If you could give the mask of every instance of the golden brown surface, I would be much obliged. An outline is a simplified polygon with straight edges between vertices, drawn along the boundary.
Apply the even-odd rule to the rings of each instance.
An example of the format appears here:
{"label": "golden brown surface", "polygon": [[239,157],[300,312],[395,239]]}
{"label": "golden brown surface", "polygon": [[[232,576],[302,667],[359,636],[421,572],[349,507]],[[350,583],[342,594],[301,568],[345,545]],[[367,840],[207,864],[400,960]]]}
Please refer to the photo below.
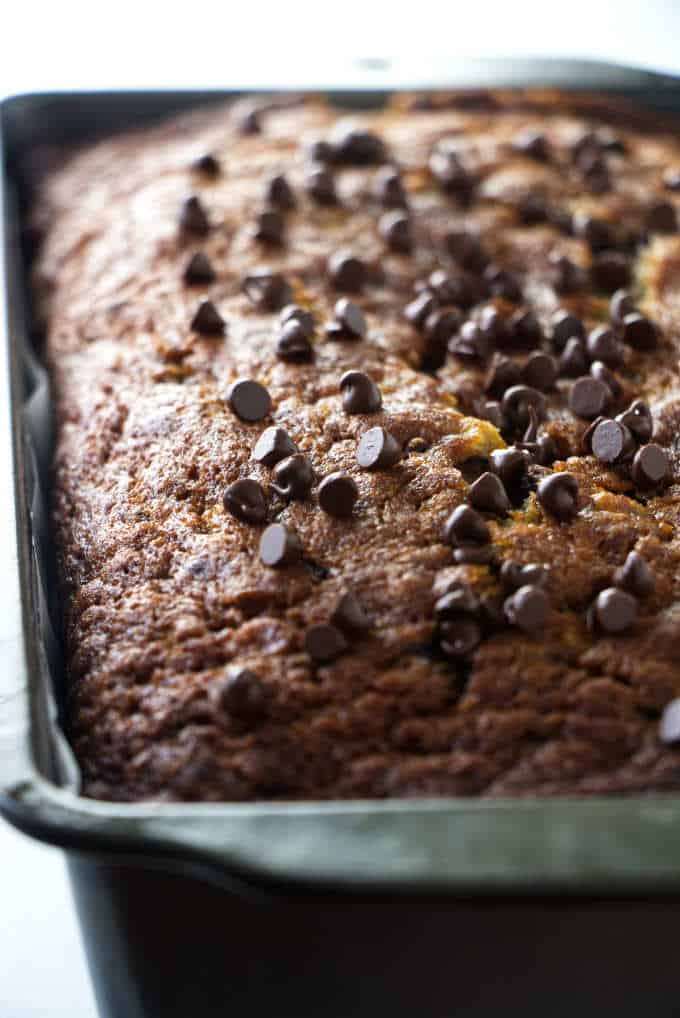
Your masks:
{"label": "golden brown surface", "polygon": [[[375,226],[382,210],[370,193],[376,167],[347,168],[336,174],[342,205],[321,208],[303,194],[305,145],[330,134],[338,114],[315,100],[262,114],[262,134],[241,136],[227,108],[97,144],[47,179],[36,218],[49,226],[36,269],[59,419],[53,497],[68,659],[71,735],[90,796],[121,800],[380,797],[385,796],[616,793],[680,788],[680,755],[657,738],[659,712],[680,690],[678,423],[680,419],[680,237],[655,235],[637,249],[632,262],[640,307],[663,329],[658,349],[643,353],[628,349],[619,377],[628,401],[639,394],[651,403],[659,440],[673,457],[674,482],[657,496],[641,497],[622,474],[576,452],[584,425],[565,408],[564,383],[550,396],[549,427],[580,486],[580,512],[572,523],[559,523],[542,510],[532,490],[506,520],[489,518],[498,564],[507,558],[550,565],[551,613],[544,633],[529,637],[507,626],[488,636],[463,666],[433,651],[435,595],[452,576],[464,577],[478,593],[498,594],[498,566],[452,566],[452,549],[441,541],[442,523],[468,491],[462,464],[505,444],[494,425],[470,415],[486,372],[450,356],[436,376],[419,370],[423,339],[401,315],[417,281],[449,263],[440,243],[447,230],[474,225],[494,261],[517,272],[543,325],[558,306],[576,311],[589,329],[607,318],[607,295],[596,290],[559,297],[552,287],[547,255],[557,250],[588,270],[589,246],[547,224],[521,225],[516,200],[528,191],[571,213],[588,211],[622,229],[637,230],[653,196],[680,205],[680,194],[663,189],[662,173],[680,165],[680,141],[617,127],[627,151],[608,157],[613,187],[605,194],[589,194],[565,153],[588,123],[551,96],[528,111],[507,98],[507,109],[394,111],[360,118],[377,131],[402,169],[417,240],[412,255],[389,254]],[[316,496],[288,504],[271,495],[269,516],[297,530],[310,564],[270,570],[257,558],[261,528],[238,521],[223,511],[223,489],[241,476],[257,477],[268,490],[272,472],[250,460],[251,450],[265,426],[284,426],[320,476],[340,469],[354,476],[361,495],[350,520],[337,520],[320,510]],[[318,321],[313,364],[285,364],[274,356],[277,314],[262,312],[240,291],[244,273],[262,263],[282,271]],[[630,633],[596,637],[586,628],[585,609],[634,547],[654,566],[658,582]],[[360,342],[325,341],[323,331],[338,295],[328,283],[326,258],[346,246],[371,266],[371,280],[355,300],[368,316],[368,337]],[[341,593],[351,586],[374,621],[373,630],[332,663],[315,667],[303,648],[306,629],[329,618]],[[211,689],[234,664],[255,670],[267,691],[267,717],[248,729],[214,706]],[[269,176],[282,170],[296,193],[297,209],[287,214],[284,247],[262,248],[250,233]],[[432,145],[453,136],[479,184],[469,208],[444,195],[426,171]],[[371,426],[384,425],[402,442],[421,437],[424,446],[387,471],[361,472],[354,459],[357,438]],[[243,424],[224,406],[225,391],[238,375],[258,379],[272,394],[273,415],[259,424]],[[337,381],[351,367],[370,373],[383,391],[383,411],[369,416],[344,414]],[[214,225],[207,238],[185,239],[177,229],[179,207],[188,195],[199,194]],[[557,154],[549,164],[514,153],[509,142],[526,126],[540,128]],[[208,295],[228,323],[225,337],[203,338],[189,328],[198,303]],[[207,287],[182,285],[183,266],[195,249],[208,253],[218,278]],[[189,164],[206,151],[217,155],[223,171],[213,182],[196,175]]]}

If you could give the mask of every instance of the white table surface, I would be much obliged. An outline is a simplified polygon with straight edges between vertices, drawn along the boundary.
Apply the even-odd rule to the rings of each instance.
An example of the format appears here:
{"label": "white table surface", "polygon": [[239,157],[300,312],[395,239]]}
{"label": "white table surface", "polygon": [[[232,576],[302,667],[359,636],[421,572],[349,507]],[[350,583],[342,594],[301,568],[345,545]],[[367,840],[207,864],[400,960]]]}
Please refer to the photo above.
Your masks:
{"label": "white table surface", "polygon": [[[347,66],[343,53],[361,57],[394,57],[396,65],[416,63],[426,53],[438,62],[459,56],[544,55],[600,58],[680,72],[680,3],[676,0],[617,0],[613,2],[574,0],[562,5],[536,0],[445,5],[439,0],[419,0],[416,7],[379,1],[349,0],[326,6],[317,2],[262,3],[248,6],[204,2],[196,7],[124,0],[106,6],[63,0],[50,4],[13,4],[0,38],[0,96],[28,91],[80,88],[201,87],[258,83],[264,71],[270,82],[294,80],[302,67],[327,79],[329,66]],[[25,838],[0,822],[0,1018],[95,1018],[96,1013],[61,854]]]}

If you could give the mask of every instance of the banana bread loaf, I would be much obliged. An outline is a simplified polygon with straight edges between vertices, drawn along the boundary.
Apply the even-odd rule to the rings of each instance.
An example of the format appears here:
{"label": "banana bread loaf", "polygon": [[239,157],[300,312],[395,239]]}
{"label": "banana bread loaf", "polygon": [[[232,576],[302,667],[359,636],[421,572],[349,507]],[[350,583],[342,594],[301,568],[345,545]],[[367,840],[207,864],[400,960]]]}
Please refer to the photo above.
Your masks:
{"label": "banana bread loaf", "polygon": [[308,96],[237,102],[98,143],[70,157],[44,181],[34,214],[45,235],[35,266],[35,294],[44,319],[58,425],[52,497],[67,660],[70,734],[88,796],[117,800],[329,799],[354,797],[629,793],[680,789],[680,483],[680,236],[680,140],[633,110],[551,92],[479,92],[396,99],[381,113],[350,114]]}

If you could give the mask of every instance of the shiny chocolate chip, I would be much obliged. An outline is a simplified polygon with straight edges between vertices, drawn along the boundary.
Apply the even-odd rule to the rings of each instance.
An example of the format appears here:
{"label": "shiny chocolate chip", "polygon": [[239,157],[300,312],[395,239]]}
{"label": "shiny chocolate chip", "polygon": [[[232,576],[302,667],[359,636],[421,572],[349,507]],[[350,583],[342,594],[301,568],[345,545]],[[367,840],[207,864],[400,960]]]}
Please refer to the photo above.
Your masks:
{"label": "shiny chocolate chip", "polygon": [[347,127],[343,125],[334,134],[331,142],[334,162],[341,165],[361,166],[377,164],[385,161],[386,151],[384,143],[380,137],[374,133],[360,128]]}
{"label": "shiny chocolate chip", "polygon": [[613,231],[609,223],[587,214],[578,213],[574,216],[573,227],[575,235],[586,242],[593,252],[599,252],[613,247],[614,243]]}
{"label": "shiny chocolate chip", "polygon": [[446,621],[442,623],[439,629],[439,641],[442,652],[448,657],[455,659],[463,658],[470,654],[479,644],[482,638],[482,631],[478,622],[473,618],[463,616],[459,618]]}
{"label": "shiny chocolate chip", "polygon": [[321,164],[312,164],[305,173],[304,186],[306,192],[313,201],[320,205],[329,206],[337,204],[338,200],[334,176],[327,167]]}
{"label": "shiny chocolate chip", "polygon": [[551,150],[549,142],[547,138],[542,132],[528,128],[517,133],[512,140],[512,146],[515,151],[520,154],[540,162],[546,162],[550,161],[551,155]]}
{"label": "shiny chocolate chip", "polygon": [[256,214],[255,219],[253,234],[256,240],[264,244],[275,246],[279,246],[283,243],[285,226],[284,218],[282,212],[277,208],[269,207],[261,210]]}
{"label": "shiny chocolate chip", "polygon": [[447,519],[442,532],[444,542],[453,546],[482,545],[489,543],[491,539],[491,535],[488,525],[482,516],[473,508],[467,505],[461,505],[456,508]]}
{"label": "shiny chocolate chip", "polygon": [[543,337],[542,329],[539,320],[533,311],[524,309],[517,309],[510,318],[508,324],[513,342],[517,345],[527,347],[534,347],[539,345]]}
{"label": "shiny chocolate chip", "polygon": [[346,337],[354,339],[364,339],[367,334],[367,325],[365,317],[361,309],[358,305],[346,298],[341,298],[336,303],[334,309],[335,320],[341,327],[343,333]]}
{"label": "shiny chocolate chip", "polygon": [[560,309],[553,314],[550,323],[549,332],[552,345],[556,350],[562,350],[570,339],[573,337],[585,339],[585,330],[582,321],[572,313],[564,309]]}
{"label": "shiny chocolate chip", "polygon": [[430,291],[424,290],[412,301],[404,308],[404,316],[416,329],[421,329],[425,326],[425,322],[435,310],[438,302]]}
{"label": "shiny chocolate chip", "polygon": [[466,200],[470,197],[474,185],[471,176],[462,164],[456,151],[450,145],[440,144],[430,154],[428,164],[430,172],[435,180],[443,190]]}
{"label": "shiny chocolate chip", "polygon": [[586,345],[588,355],[591,360],[599,360],[611,367],[615,367],[621,364],[623,359],[623,348],[614,331],[606,326],[598,326],[589,333]]}
{"label": "shiny chocolate chip", "polygon": [[184,270],[183,277],[184,282],[189,285],[208,285],[215,281],[216,275],[212,264],[207,256],[202,252],[195,252],[189,260]]}
{"label": "shiny chocolate chip", "polygon": [[282,326],[277,338],[276,349],[276,356],[281,360],[291,363],[300,363],[311,360],[313,356],[313,348],[310,342],[308,331],[300,321],[292,318]]}
{"label": "shiny chocolate chip", "polygon": [[357,486],[352,477],[341,472],[333,472],[325,477],[319,486],[318,493],[319,504],[323,511],[335,517],[345,518],[351,515],[359,495]]}
{"label": "shiny chocolate chip", "polygon": [[537,490],[537,498],[542,507],[551,515],[562,521],[567,521],[573,518],[578,510],[578,483],[574,475],[564,472],[559,472],[544,478],[539,482]]}
{"label": "shiny chocolate chip", "polygon": [[500,479],[506,488],[511,488],[521,483],[526,476],[530,460],[525,452],[517,448],[511,446],[507,448],[493,450],[489,455],[489,462],[490,468]]}
{"label": "shiny chocolate chip", "polygon": [[337,289],[351,293],[357,293],[361,291],[367,280],[367,269],[365,263],[348,251],[340,250],[331,255],[328,261],[328,270],[332,283]]}
{"label": "shiny chocolate chip", "polygon": [[629,259],[621,252],[607,250],[594,256],[591,267],[591,277],[596,287],[607,293],[611,293],[621,288],[626,287],[630,280],[631,271]]}
{"label": "shiny chocolate chip", "polygon": [[488,287],[491,296],[498,297],[511,303],[519,303],[522,299],[522,290],[518,277],[510,271],[502,269],[495,265],[488,265],[484,272],[484,279]]}
{"label": "shiny chocolate chip", "polygon": [[632,294],[627,289],[619,289],[612,295],[609,305],[609,312],[612,323],[621,324],[626,316],[636,313],[636,306]]}
{"label": "shiny chocolate chip", "polygon": [[402,456],[402,448],[392,434],[380,427],[375,427],[370,429],[362,435],[357,447],[357,462],[362,469],[386,469],[396,464]]}
{"label": "shiny chocolate chip", "polygon": [[588,369],[588,358],[584,341],[576,336],[569,338],[559,357],[558,365],[560,377],[576,377],[585,373]]}
{"label": "shiny chocolate chip", "polygon": [[342,393],[342,403],[344,411],[349,414],[367,414],[374,413],[381,409],[382,403],[382,398],[380,390],[376,383],[366,374],[359,371],[353,370],[345,373],[340,380],[340,389]]}
{"label": "shiny chocolate chip", "polygon": [[240,721],[249,725],[259,721],[266,715],[267,700],[264,688],[260,678],[256,673],[246,667],[235,667],[230,669],[226,677],[216,683],[210,692],[212,697],[218,706],[228,714]]}
{"label": "shiny chocolate chip", "polygon": [[602,631],[607,634],[618,634],[630,628],[634,621],[637,613],[637,601],[635,597],[625,591],[610,587],[600,592],[592,605],[591,618]]}
{"label": "shiny chocolate chip", "polygon": [[584,270],[565,255],[552,254],[549,258],[549,266],[552,285],[557,294],[564,295],[575,293],[585,288],[587,278]]}
{"label": "shiny chocolate chip", "polygon": [[248,422],[255,422],[264,419],[271,411],[271,398],[266,388],[256,381],[249,379],[237,379],[229,388],[226,399],[228,406],[241,420]]}
{"label": "shiny chocolate chip", "polygon": [[541,564],[533,563],[524,564],[513,560],[507,560],[501,565],[500,576],[503,589],[508,592],[513,592],[523,586],[528,585],[543,587],[549,583],[550,573],[547,567]]}
{"label": "shiny chocolate chip", "polygon": [[657,328],[651,320],[640,314],[633,312],[624,317],[622,323],[622,335],[624,342],[640,350],[648,350],[653,348],[657,341]]}
{"label": "shiny chocolate chip", "polygon": [[615,400],[621,395],[622,389],[621,385],[617,377],[602,361],[596,360],[590,366],[589,372],[592,377],[597,379],[605,384]]}
{"label": "shiny chocolate chip", "polygon": [[656,582],[655,573],[643,556],[633,550],[628,555],[623,565],[616,570],[613,577],[614,585],[637,597],[643,598],[650,595],[654,590]]}
{"label": "shiny chocolate chip", "polygon": [[661,484],[667,477],[669,470],[669,461],[666,453],[657,443],[649,443],[640,447],[634,456],[631,469],[631,477],[638,488],[645,489],[653,488]]}
{"label": "shiny chocolate chip", "polygon": [[545,590],[540,586],[528,584],[521,587],[505,600],[503,607],[505,616],[510,624],[519,628],[527,634],[534,634],[543,630],[549,614],[550,602]]}
{"label": "shiny chocolate chip", "polygon": [[256,461],[269,468],[273,467],[280,461],[297,453],[297,447],[288,434],[283,428],[271,426],[265,429],[260,436],[252,451],[252,458]]}
{"label": "shiny chocolate chip", "polygon": [[308,496],[315,481],[314,470],[310,460],[303,454],[295,453],[279,461],[274,469],[273,474],[272,488],[283,498],[287,500],[303,500]]}
{"label": "shiny chocolate chip", "polygon": [[643,400],[638,399],[633,401],[627,409],[618,415],[616,419],[630,430],[638,443],[646,443],[651,439],[653,431],[653,421],[651,412],[648,406]]}
{"label": "shiny chocolate chip", "polygon": [[522,379],[522,371],[519,365],[510,358],[499,353],[494,353],[485,379],[484,390],[490,395],[501,398],[506,390],[521,383]]}
{"label": "shiny chocolate chip", "polygon": [[266,520],[267,508],[264,492],[260,484],[252,478],[245,478],[235,482],[228,486],[224,493],[223,502],[225,510],[236,518],[243,522],[258,524],[262,523]]}
{"label": "shiny chocolate chip", "polygon": [[475,321],[467,320],[461,327],[457,335],[449,341],[448,348],[453,355],[465,359],[485,359],[490,355],[492,345],[490,336]]}
{"label": "shiny chocolate chip", "polygon": [[479,601],[467,584],[459,584],[453,589],[448,591],[436,600],[434,607],[434,613],[439,621],[455,618],[462,613],[476,613],[479,609]]}
{"label": "shiny chocolate chip", "polygon": [[453,550],[453,560],[456,565],[486,565],[491,563],[494,557],[492,545],[484,546],[467,545],[458,547]]}
{"label": "shiny chocolate chip", "polygon": [[397,253],[406,254],[410,253],[413,247],[413,239],[410,219],[404,211],[394,210],[384,213],[378,223],[378,231],[389,249]]}
{"label": "shiny chocolate chip", "polygon": [[530,419],[529,408],[533,407],[539,419],[543,418],[545,414],[545,396],[535,388],[525,385],[516,385],[505,391],[501,403],[501,407],[504,414],[511,426],[522,429],[526,428]]}
{"label": "shiny chocolate chip", "polygon": [[468,491],[468,500],[471,506],[478,510],[498,515],[503,515],[511,508],[511,504],[501,480],[497,474],[487,471],[471,484]]}
{"label": "shiny chocolate chip", "polygon": [[225,330],[225,322],[215,306],[210,300],[204,300],[200,304],[191,321],[191,329],[203,335],[222,335]]}
{"label": "shiny chocolate chip", "polygon": [[401,208],[406,207],[408,203],[406,194],[400,174],[397,168],[390,166],[385,166],[378,170],[372,182],[372,190],[374,195],[381,204],[388,208]]}
{"label": "shiny chocolate chip", "polygon": [[545,392],[552,388],[557,377],[558,371],[558,364],[554,357],[540,351],[535,351],[529,355],[522,371],[524,383],[530,387]]}
{"label": "shiny chocolate chip", "polygon": [[259,547],[259,556],[262,563],[270,567],[280,567],[290,565],[298,561],[302,554],[302,544],[297,534],[280,523],[274,523],[267,527],[261,535]]}
{"label": "shiny chocolate chip", "polygon": [[276,311],[288,304],[292,299],[292,288],[284,276],[266,267],[261,267],[253,270],[244,277],[242,285],[243,290],[251,301],[259,308],[266,311]]}
{"label": "shiny chocolate chip", "polygon": [[287,304],[281,311],[279,318],[279,322],[282,327],[291,321],[296,321],[310,340],[314,335],[316,325],[313,313],[297,304]]}
{"label": "shiny chocolate chip", "polygon": [[372,628],[373,622],[356,596],[352,591],[347,591],[340,598],[331,616],[331,622],[346,634],[354,636],[366,633]]}
{"label": "shiny chocolate chip", "polygon": [[607,464],[613,464],[627,458],[632,452],[634,448],[634,440],[627,428],[616,420],[604,419],[592,430],[589,442],[592,453],[600,462]]}
{"label": "shiny chocolate chip", "polygon": [[605,412],[611,397],[610,391],[604,383],[590,376],[581,376],[570,386],[568,398],[569,406],[575,415],[583,419],[592,420]]}
{"label": "shiny chocolate chip", "polygon": [[213,179],[219,176],[221,171],[220,163],[214,155],[210,153],[206,153],[195,160],[192,164],[191,169],[209,179]]}

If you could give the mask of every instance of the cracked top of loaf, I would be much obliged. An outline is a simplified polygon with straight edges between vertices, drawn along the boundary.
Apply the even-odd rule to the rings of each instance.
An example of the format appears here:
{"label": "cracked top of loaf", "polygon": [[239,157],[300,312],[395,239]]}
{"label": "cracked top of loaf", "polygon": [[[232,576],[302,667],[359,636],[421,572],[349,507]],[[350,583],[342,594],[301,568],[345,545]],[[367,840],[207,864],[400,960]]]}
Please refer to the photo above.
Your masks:
{"label": "cracked top of loaf", "polygon": [[381,112],[348,113],[311,96],[244,100],[108,139],[70,156],[42,182],[33,217],[44,235],[34,271],[36,301],[45,324],[58,421],[52,496],[67,657],[69,730],[89,796],[123,801],[371,798],[393,796],[628,793],[680,789],[679,439],[680,261],[680,140],[633,110],[545,91],[398,97]]}

